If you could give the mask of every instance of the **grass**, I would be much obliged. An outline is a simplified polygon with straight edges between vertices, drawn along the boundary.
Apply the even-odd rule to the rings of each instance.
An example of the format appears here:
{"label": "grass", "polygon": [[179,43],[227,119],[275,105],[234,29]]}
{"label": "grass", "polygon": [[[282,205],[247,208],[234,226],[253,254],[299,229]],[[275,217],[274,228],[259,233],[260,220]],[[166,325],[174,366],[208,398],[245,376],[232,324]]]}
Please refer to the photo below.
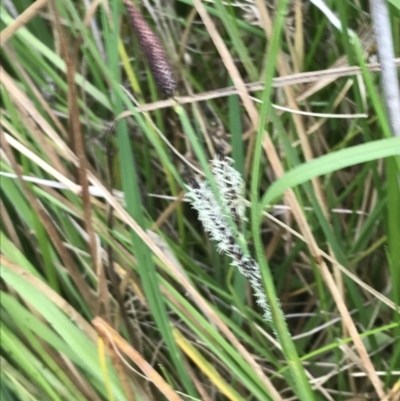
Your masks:
{"label": "grass", "polygon": [[[164,43],[179,82],[176,99],[166,99],[157,88],[129,22],[122,2],[44,1],[1,4],[1,188],[1,395],[4,400],[363,400],[399,399],[400,345],[400,184],[400,138],[393,135],[381,82],[384,77],[377,69],[370,14],[366,2],[326,2],[327,11],[320,1],[305,2],[284,0],[268,6],[261,0],[233,2],[192,0],[139,2],[146,20]],[[265,322],[246,279],[218,252],[182,195],[195,172],[214,182],[208,162],[221,148],[232,157],[245,182],[248,220],[243,226],[244,246],[259,263],[273,321]],[[400,56],[400,5],[395,0],[388,2],[395,57]],[[108,164],[112,165],[112,183],[109,179]]]}

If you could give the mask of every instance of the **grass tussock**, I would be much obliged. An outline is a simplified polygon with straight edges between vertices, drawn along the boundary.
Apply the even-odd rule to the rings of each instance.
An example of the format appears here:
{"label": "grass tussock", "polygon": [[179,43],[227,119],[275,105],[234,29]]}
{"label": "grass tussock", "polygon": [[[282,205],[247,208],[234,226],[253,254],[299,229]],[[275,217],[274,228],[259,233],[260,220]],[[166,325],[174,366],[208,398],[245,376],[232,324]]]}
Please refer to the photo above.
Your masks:
{"label": "grass tussock", "polygon": [[1,105],[0,153],[1,400],[104,400],[115,401],[202,400],[206,401],[323,400],[398,400],[400,363],[400,152],[398,70],[400,63],[400,7],[396,1],[378,1],[370,11],[367,2],[277,1],[249,0],[105,1],[20,1],[5,1],[0,5],[1,53],[0,81]]}

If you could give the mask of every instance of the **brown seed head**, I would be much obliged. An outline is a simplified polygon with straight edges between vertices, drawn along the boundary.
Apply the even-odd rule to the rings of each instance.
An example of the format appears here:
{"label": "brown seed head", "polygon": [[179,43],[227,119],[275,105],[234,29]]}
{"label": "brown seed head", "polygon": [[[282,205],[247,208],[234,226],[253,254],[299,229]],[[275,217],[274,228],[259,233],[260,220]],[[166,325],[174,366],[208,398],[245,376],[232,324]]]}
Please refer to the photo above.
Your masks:
{"label": "brown seed head", "polygon": [[163,47],[159,39],[149,26],[138,9],[134,6],[131,0],[124,0],[124,3],[127,9],[133,29],[138,37],[140,46],[146,57],[151,71],[158,87],[168,96],[172,97],[177,86],[171,65],[167,57]]}

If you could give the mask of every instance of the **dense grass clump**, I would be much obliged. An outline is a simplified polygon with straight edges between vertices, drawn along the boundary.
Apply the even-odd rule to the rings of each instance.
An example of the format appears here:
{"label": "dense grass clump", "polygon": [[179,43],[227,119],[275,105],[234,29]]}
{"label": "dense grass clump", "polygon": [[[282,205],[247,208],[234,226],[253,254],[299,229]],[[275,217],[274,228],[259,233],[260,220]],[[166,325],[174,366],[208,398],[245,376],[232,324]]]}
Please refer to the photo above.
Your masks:
{"label": "dense grass clump", "polygon": [[229,0],[70,1],[6,1],[0,6],[1,52],[0,266],[1,286],[1,400],[155,400],[255,401],[274,400],[400,400],[400,152],[398,70],[400,63],[400,5],[395,1],[376,0],[371,10],[366,2]]}

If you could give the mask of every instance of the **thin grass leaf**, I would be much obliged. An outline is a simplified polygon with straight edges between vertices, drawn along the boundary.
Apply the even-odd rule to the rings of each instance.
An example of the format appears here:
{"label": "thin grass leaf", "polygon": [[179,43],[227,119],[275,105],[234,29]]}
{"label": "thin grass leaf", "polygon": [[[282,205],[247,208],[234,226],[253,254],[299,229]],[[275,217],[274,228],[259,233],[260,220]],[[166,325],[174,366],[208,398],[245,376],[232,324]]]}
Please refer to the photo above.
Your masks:
{"label": "thin grass leaf", "polygon": [[271,203],[287,189],[303,183],[313,178],[347,167],[366,162],[400,154],[400,142],[399,138],[389,138],[375,141],[345,149],[329,154],[313,160],[307,163],[297,167],[287,173],[273,184],[272,184],[263,196],[261,202],[261,208],[264,209],[266,205]]}

